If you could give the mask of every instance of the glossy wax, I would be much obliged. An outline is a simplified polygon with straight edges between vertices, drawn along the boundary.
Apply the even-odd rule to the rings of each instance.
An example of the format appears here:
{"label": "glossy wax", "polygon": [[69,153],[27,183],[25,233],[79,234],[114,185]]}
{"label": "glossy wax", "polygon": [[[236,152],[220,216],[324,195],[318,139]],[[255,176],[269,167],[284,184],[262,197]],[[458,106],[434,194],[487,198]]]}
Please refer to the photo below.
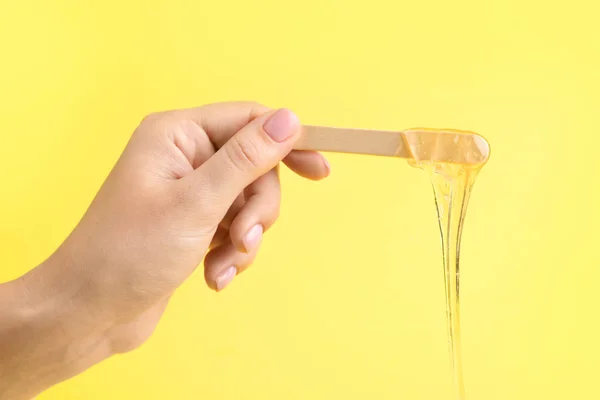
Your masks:
{"label": "glossy wax", "polygon": [[[411,165],[423,169],[429,174],[434,193],[442,245],[442,254],[446,300],[446,311],[449,349],[455,390],[457,400],[466,400],[462,366],[460,324],[460,252],[461,236],[470,195],[474,183],[478,173],[489,157],[489,145],[482,137],[472,133],[455,131],[442,131],[419,129],[404,132],[404,139],[412,154]],[[440,159],[449,160],[441,163]]]}

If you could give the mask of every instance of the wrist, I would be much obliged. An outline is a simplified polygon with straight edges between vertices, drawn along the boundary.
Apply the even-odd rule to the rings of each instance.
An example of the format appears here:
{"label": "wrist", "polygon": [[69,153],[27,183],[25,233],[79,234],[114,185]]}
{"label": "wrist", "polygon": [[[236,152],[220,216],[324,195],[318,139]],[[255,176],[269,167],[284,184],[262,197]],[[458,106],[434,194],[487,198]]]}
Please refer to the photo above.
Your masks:
{"label": "wrist", "polygon": [[89,302],[85,295],[85,284],[69,273],[68,269],[55,258],[51,258],[19,279],[0,286],[0,300],[5,300],[0,308],[0,383],[0,399],[28,399],[55,384],[76,375],[97,362],[112,355],[111,346],[106,337],[107,323],[90,312]]}
{"label": "wrist", "polygon": [[24,324],[33,328],[44,329],[52,337],[56,336],[62,338],[73,339],[85,333],[90,333],[95,330],[103,330],[103,321],[98,320],[90,309],[91,303],[86,292],[86,283],[71,272],[67,265],[53,255],[53,256],[14,282],[13,292],[21,311],[20,317],[25,319]]}

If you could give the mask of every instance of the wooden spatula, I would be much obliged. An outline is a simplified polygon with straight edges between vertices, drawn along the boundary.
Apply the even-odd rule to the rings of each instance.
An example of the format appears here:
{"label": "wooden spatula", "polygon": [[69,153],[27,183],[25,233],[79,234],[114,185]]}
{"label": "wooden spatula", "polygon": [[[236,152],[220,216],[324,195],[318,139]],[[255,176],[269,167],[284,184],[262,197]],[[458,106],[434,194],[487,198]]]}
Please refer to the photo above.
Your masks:
{"label": "wooden spatula", "polygon": [[402,131],[386,131],[327,127],[321,126],[303,126],[301,137],[293,149],[306,150],[374,155],[396,157],[421,161],[456,163],[476,165],[485,163],[489,157],[490,150],[488,142],[481,136],[471,132],[452,130],[438,130],[421,128]]}

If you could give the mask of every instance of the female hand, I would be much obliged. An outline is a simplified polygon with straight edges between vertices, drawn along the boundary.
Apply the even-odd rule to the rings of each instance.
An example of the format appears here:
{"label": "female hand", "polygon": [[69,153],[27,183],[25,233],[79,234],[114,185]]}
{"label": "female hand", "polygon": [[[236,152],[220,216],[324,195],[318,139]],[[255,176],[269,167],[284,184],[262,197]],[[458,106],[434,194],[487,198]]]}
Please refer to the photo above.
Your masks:
{"label": "female hand", "polygon": [[[17,360],[26,346],[30,363],[0,363],[0,375],[19,367],[29,365],[30,371],[17,371],[19,376],[28,376],[29,385],[24,385],[32,395],[59,381],[74,375],[114,353],[128,351],[138,346],[151,334],[173,292],[183,283],[204,259],[204,276],[210,288],[220,291],[253,262],[264,234],[277,219],[280,205],[280,189],[277,167],[281,160],[296,173],[310,179],[320,179],[329,175],[329,165],[319,153],[291,151],[293,144],[300,134],[300,123],[293,113],[284,109],[274,111],[254,103],[220,103],[192,109],[165,112],[147,116],[134,133],[124,152],[79,224],[55,253],[44,263],[17,281],[0,286],[12,298],[27,298],[26,304],[16,305],[4,321],[16,318],[15,324],[23,325],[21,318],[26,318],[28,330],[0,347],[0,359]],[[4,381],[0,378],[0,399]],[[68,370],[59,366],[68,361]],[[12,381],[13,387],[19,387],[17,379]],[[43,333],[45,340],[36,342]]]}

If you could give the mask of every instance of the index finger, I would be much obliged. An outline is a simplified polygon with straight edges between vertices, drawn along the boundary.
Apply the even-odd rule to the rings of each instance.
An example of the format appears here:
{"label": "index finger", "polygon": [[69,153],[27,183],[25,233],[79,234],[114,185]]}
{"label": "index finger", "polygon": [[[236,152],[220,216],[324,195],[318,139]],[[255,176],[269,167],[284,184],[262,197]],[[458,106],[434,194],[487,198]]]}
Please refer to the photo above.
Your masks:
{"label": "index finger", "polygon": [[250,122],[270,111],[270,108],[256,102],[222,102],[189,109],[183,111],[187,117],[204,130],[213,144],[217,149],[221,147],[234,135]]}
{"label": "index finger", "polygon": [[[183,110],[185,117],[191,120],[205,132],[215,149],[222,147],[232,136],[253,120],[267,113],[273,109],[256,102],[221,102]],[[329,175],[329,165],[323,156],[316,152],[302,151],[292,151],[283,161],[292,171],[303,177],[314,180],[322,179]]]}

